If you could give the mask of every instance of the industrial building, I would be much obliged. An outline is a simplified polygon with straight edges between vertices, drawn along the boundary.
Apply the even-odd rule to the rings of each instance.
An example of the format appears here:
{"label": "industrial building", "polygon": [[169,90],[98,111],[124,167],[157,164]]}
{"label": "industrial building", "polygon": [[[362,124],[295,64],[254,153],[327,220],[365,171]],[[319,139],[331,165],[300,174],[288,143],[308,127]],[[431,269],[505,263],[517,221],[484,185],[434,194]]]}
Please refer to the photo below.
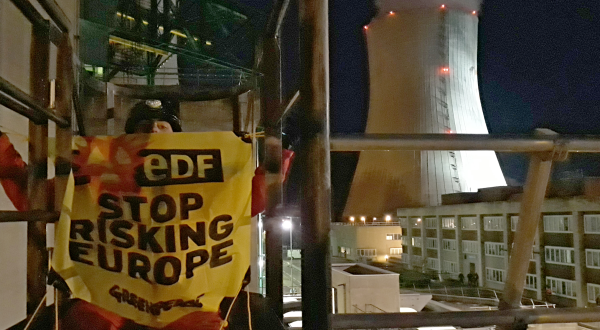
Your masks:
{"label": "industrial building", "polygon": [[[479,277],[479,286],[503,290],[509,256],[519,251],[511,251],[513,239],[519,218],[519,201],[512,201],[509,196],[508,200],[446,205],[431,207],[398,209],[397,214],[402,227],[402,254],[400,260],[407,268],[440,273],[444,277],[457,278],[458,274],[478,273]],[[551,198],[545,200],[527,275],[524,296],[547,301],[561,306],[576,307],[595,306],[597,298],[600,294],[600,202],[596,197],[583,196]]]}
{"label": "industrial building", "polygon": [[[368,50],[370,79],[370,102],[365,134],[422,134],[426,133],[449,134],[488,134],[482,110],[477,81],[477,39],[479,1],[468,1],[443,4],[438,0],[422,1],[382,1],[379,15],[364,27]],[[474,192],[479,188],[506,185],[494,151],[362,151],[358,163],[344,211],[344,216],[356,215],[375,216],[399,207],[414,207],[441,204],[441,194],[460,192]]]}

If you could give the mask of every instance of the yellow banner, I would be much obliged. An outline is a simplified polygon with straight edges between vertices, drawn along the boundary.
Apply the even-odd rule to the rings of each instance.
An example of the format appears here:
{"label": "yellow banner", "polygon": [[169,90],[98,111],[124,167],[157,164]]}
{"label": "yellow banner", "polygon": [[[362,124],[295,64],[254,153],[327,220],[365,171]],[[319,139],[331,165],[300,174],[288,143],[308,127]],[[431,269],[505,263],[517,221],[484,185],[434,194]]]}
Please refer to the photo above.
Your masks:
{"label": "yellow banner", "polygon": [[76,298],[80,298],[141,324],[160,328],[192,312],[201,311],[216,312],[223,297],[236,297],[249,264],[251,182],[254,168],[251,155],[251,146],[230,132],[209,133],[139,134],[114,137],[80,137],[75,139],[74,177],[71,177],[57,229],[53,267],[66,281]]}

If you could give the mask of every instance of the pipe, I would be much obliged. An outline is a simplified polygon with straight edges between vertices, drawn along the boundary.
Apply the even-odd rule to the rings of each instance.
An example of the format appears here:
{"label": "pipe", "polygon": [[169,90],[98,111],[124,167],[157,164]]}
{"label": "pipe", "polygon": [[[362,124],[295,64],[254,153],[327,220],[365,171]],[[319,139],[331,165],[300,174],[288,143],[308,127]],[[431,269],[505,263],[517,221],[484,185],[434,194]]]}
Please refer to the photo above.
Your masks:
{"label": "pipe", "polygon": [[49,22],[45,19],[43,17],[28,0],[10,0],[21,12],[34,26],[43,27],[49,27]]}
{"label": "pipe", "polygon": [[533,249],[535,235],[540,218],[541,209],[544,199],[548,182],[550,177],[552,162],[551,155],[532,154],[529,167],[525,188],[520,206],[519,219],[515,233],[513,251],[518,251],[518,253],[512,253],[510,257],[507,272],[507,277],[504,288],[502,298],[499,304],[499,309],[516,309],[520,308],[521,299]]}
{"label": "pipe", "polygon": [[558,309],[542,308],[523,310],[525,309],[510,310],[480,311],[437,312],[417,313],[387,313],[365,314],[332,314],[332,329],[339,329],[411,328],[433,326],[445,326],[449,325],[466,328],[471,328],[489,325],[509,326],[519,324],[563,323],[584,322],[600,322],[600,314],[595,308],[562,308]]}
{"label": "pipe", "polygon": [[30,108],[25,106],[4,94],[0,93],[0,104],[26,117],[38,125],[47,123],[47,119],[34,110]]}
{"label": "pipe", "polygon": [[39,114],[44,117],[55,122],[58,126],[62,128],[66,128],[70,126],[69,121],[59,117],[47,109],[39,105],[35,99],[24,92],[6,80],[0,77],[0,91],[6,94],[34,110]]}
{"label": "pipe", "polygon": [[271,12],[266,26],[264,35],[265,39],[275,38],[279,38],[281,26],[285,17],[290,0],[277,0],[274,4]]}
{"label": "pipe", "polygon": [[44,222],[53,223],[59,221],[60,211],[51,211],[33,210],[31,211],[0,211],[0,223],[13,222]]}
{"label": "pipe", "polygon": [[300,122],[302,143],[299,153],[298,163],[302,168],[302,197],[301,202],[302,230],[304,246],[302,262],[303,329],[330,329],[332,309],[331,294],[331,269],[329,236],[331,217],[330,146],[329,117],[329,59],[328,36],[328,0],[303,0],[299,2],[300,16],[300,50],[302,67],[300,80],[301,110]]}
{"label": "pipe", "polygon": [[364,135],[337,135],[331,138],[331,151],[394,150],[492,150],[502,152],[564,152],[568,151],[575,152],[600,152],[600,138],[584,136],[570,136],[548,137],[525,135],[499,135],[477,134],[368,134]]}

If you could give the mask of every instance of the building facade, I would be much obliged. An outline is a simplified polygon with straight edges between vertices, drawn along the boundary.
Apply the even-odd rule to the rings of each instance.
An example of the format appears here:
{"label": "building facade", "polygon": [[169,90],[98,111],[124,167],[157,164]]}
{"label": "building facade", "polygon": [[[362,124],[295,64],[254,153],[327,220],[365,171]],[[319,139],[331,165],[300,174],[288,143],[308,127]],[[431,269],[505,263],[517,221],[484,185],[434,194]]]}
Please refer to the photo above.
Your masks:
{"label": "building facade", "polygon": [[382,262],[388,261],[395,258],[399,258],[402,254],[402,230],[399,222],[392,222],[376,221],[374,222],[343,223],[337,222],[332,223],[330,236],[331,248],[331,255],[353,261],[362,262],[367,262],[371,261]]}
{"label": "building facade", "polygon": [[[376,134],[419,134],[424,133],[447,134],[459,133],[468,134],[488,134],[481,106],[477,80],[477,38],[479,1],[466,1],[442,6],[438,1],[401,1],[382,1],[380,13],[364,30],[368,47],[370,82],[370,102],[365,133]],[[441,195],[458,192],[473,192],[482,187],[501,186],[506,184],[495,154],[491,151],[362,151],[360,156],[344,212],[345,216],[372,216],[400,207],[412,207],[441,204]]]}
{"label": "building facade", "polygon": [[[519,221],[519,202],[504,201],[437,206],[433,207],[398,209],[397,213],[402,227],[402,250],[401,261],[408,269],[436,272],[447,278],[458,278],[458,274],[478,273],[480,287],[503,290],[514,235]],[[595,302],[600,293],[600,200],[581,197],[547,199],[544,203],[525,285],[524,297],[542,299],[560,306],[573,307],[596,306]]]}

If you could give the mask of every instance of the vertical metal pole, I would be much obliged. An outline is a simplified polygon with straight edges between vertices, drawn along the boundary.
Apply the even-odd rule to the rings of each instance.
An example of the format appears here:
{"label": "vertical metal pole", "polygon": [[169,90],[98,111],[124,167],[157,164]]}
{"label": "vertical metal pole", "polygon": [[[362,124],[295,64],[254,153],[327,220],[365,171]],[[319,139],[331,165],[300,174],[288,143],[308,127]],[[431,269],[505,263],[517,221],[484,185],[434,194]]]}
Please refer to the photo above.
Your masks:
{"label": "vertical metal pole", "polygon": [[[74,88],[73,55],[70,43],[69,35],[65,32],[58,47],[57,60],[56,111],[57,115],[71,122],[72,112],[73,112],[72,95],[75,89]],[[54,210],[61,211],[64,196],[70,171],[72,156],[72,127],[64,128],[57,127],[56,134],[56,158],[55,162],[56,174],[54,181]],[[58,315],[60,305],[68,299],[68,294],[62,291],[55,290],[55,329],[59,329]]]}
{"label": "vertical metal pole", "polygon": [[[28,203],[29,210],[42,210],[47,211],[51,207],[48,202],[47,185],[48,126],[47,124],[39,125],[29,122],[29,167],[28,190]],[[27,259],[27,272],[28,314],[32,314],[44,297],[46,292],[46,279],[48,268],[48,257],[46,249],[46,224],[42,222],[28,222]],[[30,55],[30,94],[40,105],[47,107],[49,100],[49,61],[50,53],[49,24],[47,20],[45,25],[33,25]]]}
{"label": "vertical metal pole", "polygon": [[301,206],[303,242],[304,248],[302,262],[303,329],[317,329],[330,329],[332,308],[331,299],[331,271],[329,237],[331,213],[330,153],[329,130],[329,60],[328,37],[328,0],[301,0],[300,5],[300,27],[301,45],[300,50],[302,65],[302,85],[300,90],[303,113],[301,120],[302,147],[299,154],[299,164],[302,168],[302,197]]}
{"label": "vertical metal pole", "polygon": [[266,293],[272,308],[279,318],[283,319],[283,285],[282,266],[283,261],[282,238],[282,229],[280,219],[276,213],[276,208],[281,202],[281,183],[280,176],[281,154],[281,145],[273,142],[281,140],[281,132],[277,123],[281,113],[280,63],[280,57],[279,44],[277,38],[267,38],[265,42],[263,51],[264,59],[262,70],[264,74],[264,105],[263,120],[265,127],[265,151],[264,166],[266,171],[267,199],[265,223],[266,237],[265,247],[266,267]]}
{"label": "vertical metal pole", "polygon": [[535,235],[539,221],[541,209],[544,199],[550,175],[552,163],[552,159],[550,154],[532,154],[531,158],[525,187],[520,207],[520,213],[512,251],[518,251],[518,253],[512,253],[509,262],[506,281],[503,295],[499,305],[499,309],[518,309],[520,306],[520,302],[525,283],[526,275],[529,265],[532,252]]}

